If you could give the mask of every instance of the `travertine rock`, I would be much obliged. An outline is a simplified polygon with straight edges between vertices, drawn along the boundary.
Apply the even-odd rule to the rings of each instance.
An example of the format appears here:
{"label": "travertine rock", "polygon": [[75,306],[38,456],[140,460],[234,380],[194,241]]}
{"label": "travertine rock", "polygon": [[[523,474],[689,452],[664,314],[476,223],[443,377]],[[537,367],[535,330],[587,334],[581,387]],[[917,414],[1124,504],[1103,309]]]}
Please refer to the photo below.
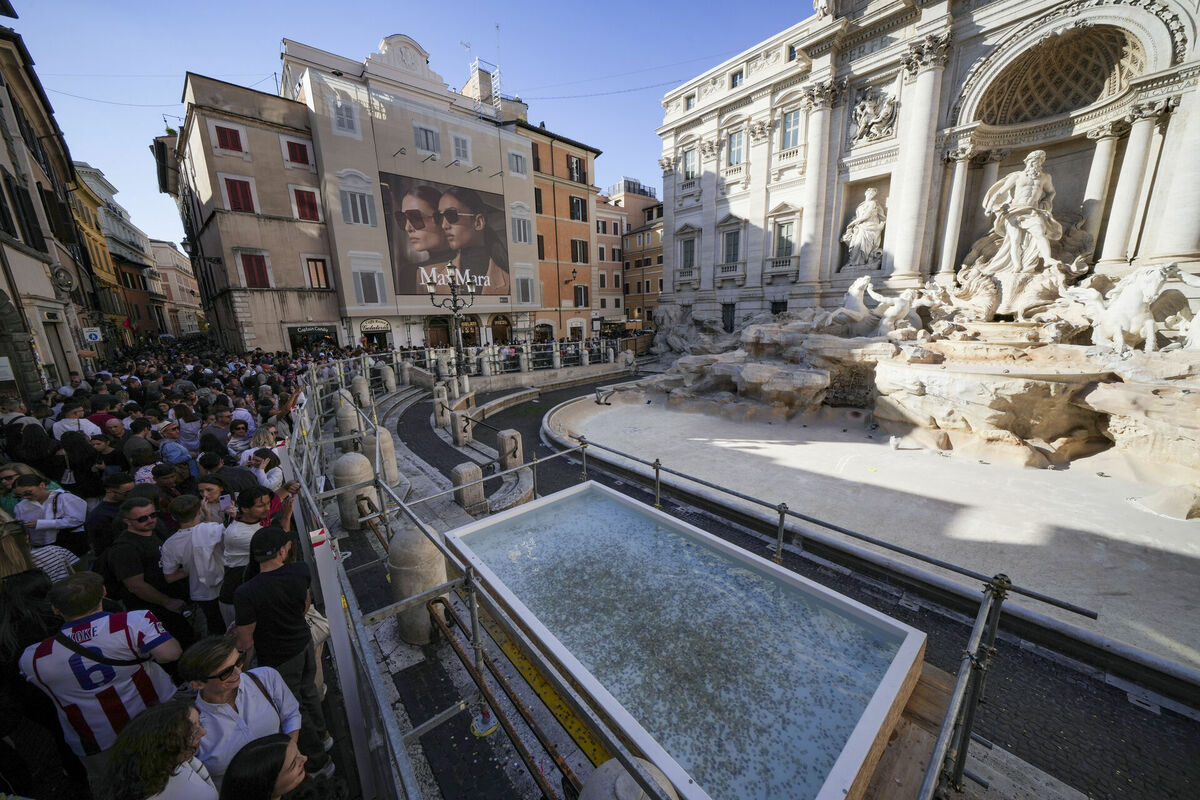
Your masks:
{"label": "travertine rock", "polygon": [[1109,415],[1106,433],[1120,450],[1151,464],[1167,463],[1200,471],[1200,386],[1175,385],[1163,383],[1099,384],[1082,395],[1079,401],[1099,413]]}

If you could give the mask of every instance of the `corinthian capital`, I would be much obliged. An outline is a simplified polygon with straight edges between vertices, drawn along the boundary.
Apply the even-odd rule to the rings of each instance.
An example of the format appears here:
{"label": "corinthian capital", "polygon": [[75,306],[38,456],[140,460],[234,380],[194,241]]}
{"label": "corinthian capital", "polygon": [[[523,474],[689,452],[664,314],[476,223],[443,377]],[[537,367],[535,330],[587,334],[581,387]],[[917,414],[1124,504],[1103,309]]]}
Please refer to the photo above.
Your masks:
{"label": "corinthian capital", "polygon": [[813,108],[829,108],[839,101],[844,87],[844,81],[828,80],[830,81],[816,81],[808,84],[802,88],[802,95],[807,105]]}
{"label": "corinthian capital", "polygon": [[1177,95],[1158,100],[1135,104],[1125,118],[1125,122],[1132,123],[1141,119],[1156,118],[1166,115],[1175,109],[1179,104],[1181,98]]}
{"label": "corinthian capital", "polygon": [[941,68],[945,66],[951,41],[951,32],[947,30],[940,33],[930,34],[916,41],[909,43],[906,52],[901,58],[904,67],[910,74],[914,75],[921,71],[934,68]]}
{"label": "corinthian capital", "polygon": [[1110,121],[1088,131],[1085,135],[1090,139],[1096,141],[1106,138],[1116,138],[1124,134],[1129,129],[1129,124],[1122,119]]}

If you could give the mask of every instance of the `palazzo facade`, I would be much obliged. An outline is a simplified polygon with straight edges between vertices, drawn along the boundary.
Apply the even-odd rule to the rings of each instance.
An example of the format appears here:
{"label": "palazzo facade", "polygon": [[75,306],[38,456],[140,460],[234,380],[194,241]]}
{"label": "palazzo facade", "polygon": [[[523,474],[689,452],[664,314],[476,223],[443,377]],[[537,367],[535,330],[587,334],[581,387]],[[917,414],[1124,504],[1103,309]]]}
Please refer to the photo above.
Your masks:
{"label": "palazzo facade", "polygon": [[1200,64],[1196,53],[1197,9],[1175,0],[1071,0],[1043,4],[1014,0],[845,0],[818,4],[818,13],[667,93],[663,100],[664,287],[663,302],[689,309],[696,319],[723,320],[727,329],[753,313],[835,304],[854,279],[869,274],[877,286],[900,290],[935,280],[949,284],[994,222],[983,208],[984,194],[1002,176],[1020,170],[1028,153],[1042,149],[1054,184],[1053,213],[1096,271],[1118,277],[1146,264],[1177,260],[1188,273],[1200,271]]}

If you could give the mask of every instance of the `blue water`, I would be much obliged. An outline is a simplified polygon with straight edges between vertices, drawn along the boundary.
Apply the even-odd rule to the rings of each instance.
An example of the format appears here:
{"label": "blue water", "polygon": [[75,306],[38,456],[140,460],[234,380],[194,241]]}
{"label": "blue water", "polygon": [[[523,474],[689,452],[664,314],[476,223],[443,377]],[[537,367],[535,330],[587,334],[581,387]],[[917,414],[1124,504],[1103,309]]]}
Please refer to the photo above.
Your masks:
{"label": "blue water", "polygon": [[865,621],[808,592],[745,565],[651,515],[642,513],[596,491],[572,496],[464,536],[464,541],[532,612],[715,800],[799,800],[815,797],[900,646],[902,634]]}

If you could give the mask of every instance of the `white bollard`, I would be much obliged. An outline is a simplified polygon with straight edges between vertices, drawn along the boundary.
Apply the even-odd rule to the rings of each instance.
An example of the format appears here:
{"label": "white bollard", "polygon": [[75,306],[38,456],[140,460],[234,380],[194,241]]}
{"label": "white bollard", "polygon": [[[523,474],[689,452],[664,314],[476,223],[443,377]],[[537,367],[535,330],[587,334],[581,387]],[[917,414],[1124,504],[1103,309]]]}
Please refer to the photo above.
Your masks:
{"label": "white bollard", "polygon": [[[389,431],[382,427],[378,427],[379,437],[379,465],[382,470],[384,481],[390,486],[397,486],[400,482],[400,475],[395,454],[394,441]],[[376,438],[374,432],[368,432],[363,435],[361,442],[362,454],[374,461],[376,452]]]}
{"label": "white bollard", "polygon": [[[331,467],[331,474],[335,489],[371,480],[376,476],[370,459],[358,452],[347,452],[336,458]],[[363,527],[359,520],[357,501],[359,496],[374,497],[376,494],[371,486],[365,486],[358,489],[338,494],[337,499],[342,527],[347,530],[359,530]],[[378,507],[378,498],[374,500]]]}
{"label": "white bollard", "polygon": [[[389,542],[388,565],[393,596],[397,602],[419,594],[446,582],[447,574],[444,557],[430,539],[408,519],[404,518]],[[422,604],[397,614],[399,633],[404,641],[417,645],[428,644],[432,639],[432,626],[427,608]]]}

